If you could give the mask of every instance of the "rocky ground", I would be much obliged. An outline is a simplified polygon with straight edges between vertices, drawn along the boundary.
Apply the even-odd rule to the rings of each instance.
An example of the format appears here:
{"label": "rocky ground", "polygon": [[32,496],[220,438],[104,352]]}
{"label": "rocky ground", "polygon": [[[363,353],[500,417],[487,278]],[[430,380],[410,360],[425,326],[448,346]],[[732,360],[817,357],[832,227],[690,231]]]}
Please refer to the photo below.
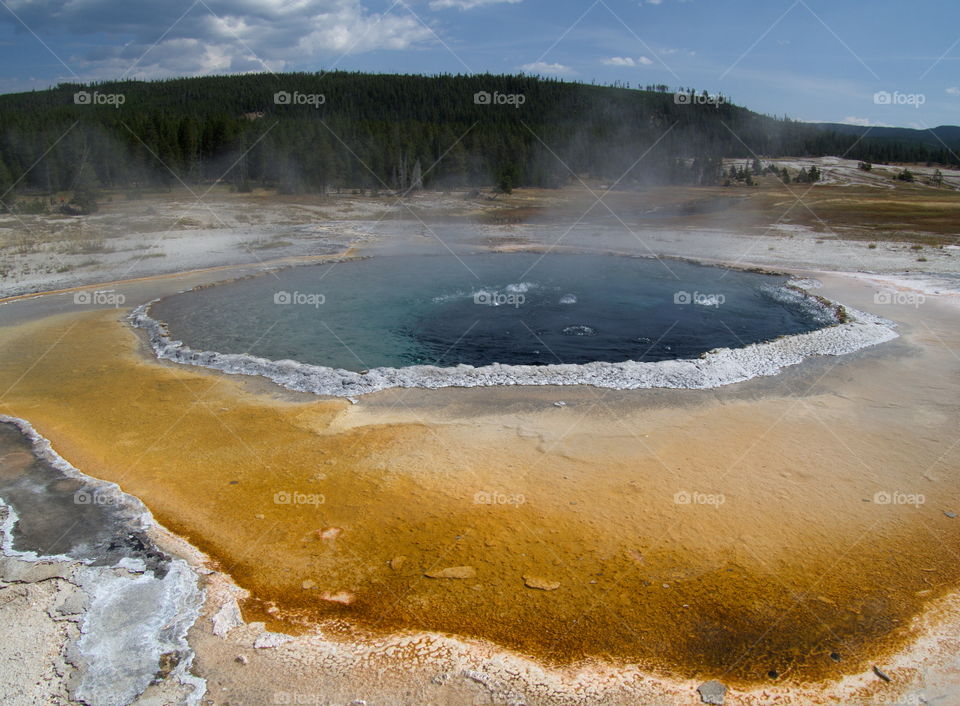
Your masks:
{"label": "rocky ground", "polygon": [[[946,411],[952,370],[960,247],[941,214],[957,212],[954,192],[920,184],[906,191],[881,169],[867,176],[847,161],[818,160],[826,181],[803,198],[830,211],[843,198],[843,218],[822,221],[789,209],[796,195],[765,184],[753,193],[737,187],[722,213],[686,212],[704,194],[608,194],[612,209],[578,224],[569,203],[589,206],[596,196],[588,190],[500,195],[422,194],[404,202],[353,194],[338,198],[278,200],[267,194],[158,195],[139,202],[107,204],[93,217],[0,216],[0,294],[17,295],[88,284],[79,292],[0,303],[0,318],[9,341],[20,325],[51,315],[86,315],[89,310],[132,306],[173,291],[353,249],[365,253],[492,247],[566,247],[682,257],[792,270],[824,280],[829,295],[897,321],[904,339],[891,359],[867,357],[875,374],[842,365],[809,402],[840,431],[817,442],[831,445],[854,487],[855,503],[841,506],[827,483],[819,500],[844,522],[873,522],[859,497],[860,483],[874,482],[885,461],[881,438],[864,436],[878,466],[865,470],[844,453],[862,416],[895,421],[898,407],[917,418],[896,428],[910,443],[891,452],[889,484],[912,454],[942,443],[934,428]],[[719,703],[721,688],[705,679],[666,679],[635,670],[593,664],[557,670],[486,643],[430,633],[408,633],[351,640],[314,630],[290,638],[255,617],[244,623],[238,609],[246,594],[231,581],[233,566],[203,553],[151,521],[138,501],[77,473],[37,437],[26,438],[5,419],[0,444],[0,486],[4,555],[0,563],[0,693],[12,704],[136,704],[407,703]],[[837,681],[798,687],[774,684],[752,688],[732,686],[721,696],[726,704],[885,703],[949,703],[960,691],[960,598],[938,585],[939,597],[911,622],[912,639],[877,667],[889,682],[868,667]],[[335,420],[339,432],[414,420],[441,433],[502,434],[550,448],[558,429],[546,415],[574,414],[591,403],[591,388],[563,390],[564,407],[555,407],[556,392],[513,390],[462,397],[458,390],[371,395]],[[24,418],[36,413],[63,440],[80,437],[78,422],[44,403],[57,384],[41,358],[34,369],[8,356],[0,367],[8,384],[0,406],[15,403]],[[755,397],[757,405],[742,411],[744,423],[773,413],[764,398],[805,399],[823,370],[814,364],[773,381],[715,395],[727,412]],[[782,510],[777,525],[752,529],[773,555],[793,509],[804,506],[805,468],[783,484],[744,477]],[[691,402],[651,396],[649,409],[626,398],[610,398],[615,418],[646,428],[653,410]],[[79,359],[61,369],[77,379],[76,408],[105,363],[93,356],[84,374]],[[902,204],[921,203],[932,212],[912,225],[897,213],[882,215],[891,191]],[[949,467],[921,480],[931,498],[953,499]],[[159,386],[159,400],[182,411],[195,404],[170,380]],[[259,400],[296,399],[255,380],[243,388]],[[717,444],[703,458],[736,451],[737,434],[716,430]],[[878,291],[928,296],[927,308],[877,298]],[[952,504],[923,518],[942,542]],[[532,575],[525,589],[554,596],[553,578]],[[145,480],[144,490],[162,507],[171,493]],[[681,209],[650,217],[651,199]],[[559,463],[576,462],[585,449],[572,443]],[[664,424],[673,436],[690,415],[686,412]],[[888,557],[874,527],[869,552]],[[106,502],[76,502],[77,493],[100,493]],[[793,422],[816,425],[804,404]],[[57,451],[86,458],[80,442]],[[848,225],[860,207],[866,225]],[[684,537],[692,544],[711,538],[703,533]],[[841,537],[839,520],[825,546]],[[106,302],[106,293],[123,294],[123,302]],[[99,285],[138,277],[137,283]],[[12,388],[32,384],[29,395]]]}

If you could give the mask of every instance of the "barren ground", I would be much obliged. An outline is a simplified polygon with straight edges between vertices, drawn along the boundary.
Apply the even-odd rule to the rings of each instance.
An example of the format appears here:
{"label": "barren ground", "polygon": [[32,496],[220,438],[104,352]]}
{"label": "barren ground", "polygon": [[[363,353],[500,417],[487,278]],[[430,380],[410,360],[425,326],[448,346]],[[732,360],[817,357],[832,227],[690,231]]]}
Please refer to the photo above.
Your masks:
{"label": "barren ground", "polygon": [[[73,465],[142,499],[167,531],[158,541],[206,569],[207,606],[190,635],[210,703],[520,703],[697,703],[697,684],[714,677],[731,687],[726,703],[949,703],[960,691],[957,587],[960,495],[956,420],[960,411],[956,278],[958,191],[865,178],[848,164],[823,162],[827,184],[610,193],[578,222],[596,198],[585,188],[497,196],[421,195],[398,205],[388,198],[288,199],[212,192],[198,208],[177,193],[106,205],[98,216],[65,220],[43,216],[2,221],[7,294],[238,264],[242,267],[108,285],[124,298],[118,308],[59,295],[17,299],[0,306],[0,412],[28,419]],[[352,248],[357,253],[535,244],[677,256],[794,270],[824,280],[824,295],[898,322],[901,339],[851,356],[809,361],[770,380],[755,380],[712,391],[559,389],[393,390],[365,397],[358,405],[283,392],[261,382],[158,363],[122,318],[123,310],[157,295],[260,269],[266,261],[295,262]],[[53,597],[48,586],[17,590],[5,609],[43,640],[41,650],[23,630],[8,636],[31,659],[55,666],[65,631],[42,618]],[[237,596],[246,622],[217,637],[209,619]],[[875,292],[897,285],[927,292],[921,305],[881,302]],[[264,629],[297,635],[278,647],[253,647]],[[277,492],[324,496],[320,505],[277,504]],[[51,665],[46,699],[65,699]],[[427,576],[457,567],[458,579]],[[678,497],[713,497],[713,502],[677,502]],[[871,671],[875,664],[894,680],[886,683]]]}

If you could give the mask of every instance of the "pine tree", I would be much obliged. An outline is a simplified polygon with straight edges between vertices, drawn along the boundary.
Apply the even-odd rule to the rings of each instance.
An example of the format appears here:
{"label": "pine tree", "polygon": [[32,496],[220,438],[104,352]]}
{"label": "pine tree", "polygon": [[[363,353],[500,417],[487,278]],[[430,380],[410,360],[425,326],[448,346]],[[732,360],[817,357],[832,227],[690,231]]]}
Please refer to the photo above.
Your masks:
{"label": "pine tree", "polygon": [[86,162],[81,162],[73,188],[73,194],[70,204],[75,212],[81,214],[88,214],[96,212],[98,208],[99,184],[91,166]]}
{"label": "pine tree", "polygon": [[0,211],[6,211],[12,206],[13,196],[11,192],[13,183],[13,178],[4,161],[0,158]]}
{"label": "pine tree", "polygon": [[510,194],[518,184],[519,180],[519,170],[516,164],[511,162],[507,162],[498,169],[496,177],[496,191],[500,193]]}
{"label": "pine tree", "polygon": [[412,170],[409,191],[418,191],[423,189],[423,179],[421,163],[419,159],[417,159]]}

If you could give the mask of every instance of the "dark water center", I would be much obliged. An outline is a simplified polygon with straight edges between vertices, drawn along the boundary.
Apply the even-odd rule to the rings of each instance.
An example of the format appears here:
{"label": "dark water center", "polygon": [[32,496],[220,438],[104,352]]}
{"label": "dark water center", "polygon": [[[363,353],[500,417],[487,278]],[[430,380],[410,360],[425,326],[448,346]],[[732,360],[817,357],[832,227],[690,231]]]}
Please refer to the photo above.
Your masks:
{"label": "dark water center", "polygon": [[480,366],[495,363],[539,365],[566,363],[649,361],[695,357],[716,347],[737,347],[816,329],[833,322],[828,311],[785,287],[785,278],[680,262],[601,255],[514,253],[463,256],[398,256],[299,268],[170,297],[153,306],[153,315],[169,324],[172,335],[195,349],[248,354],[277,360],[286,359],[350,370],[423,364]]}

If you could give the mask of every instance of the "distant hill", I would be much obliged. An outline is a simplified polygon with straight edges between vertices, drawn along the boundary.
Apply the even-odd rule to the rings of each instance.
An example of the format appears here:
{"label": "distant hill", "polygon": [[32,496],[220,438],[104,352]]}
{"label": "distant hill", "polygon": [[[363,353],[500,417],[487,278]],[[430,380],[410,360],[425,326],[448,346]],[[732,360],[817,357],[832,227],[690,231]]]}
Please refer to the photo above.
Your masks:
{"label": "distant hill", "polygon": [[[131,81],[60,85],[53,89],[0,96],[0,195],[16,181],[18,191],[52,192],[67,189],[90,193],[101,187],[121,188],[227,181],[242,191],[261,184],[289,192],[350,188],[402,190],[421,187],[560,186],[578,176],[626,186],[672,183],[713,184],[723,179],[721,158],[843,155],[856,160],[957,163],[956,152],[909,132],[862,136],[863,127],[815,125],[756,114],[721,97],[686,90],[677,94],[660,85],[642,89],[590,85],[518,75],[394,75],[335,72],[326,74],[256,74],[186,78],[149,82]],[[943,132],[948,146],[957,140],[953,132]]]}
{"label": "distant hill", "polygon": [[941,126],[929,129],[917,129],[897,127],[870,127],[833,123],[816,123],[820,128],[827,131],[856,136],[868,135],[870,139],[907,143],[918,143],[936,149],[945,145],[953,149],[960,148],[960,126]]}

